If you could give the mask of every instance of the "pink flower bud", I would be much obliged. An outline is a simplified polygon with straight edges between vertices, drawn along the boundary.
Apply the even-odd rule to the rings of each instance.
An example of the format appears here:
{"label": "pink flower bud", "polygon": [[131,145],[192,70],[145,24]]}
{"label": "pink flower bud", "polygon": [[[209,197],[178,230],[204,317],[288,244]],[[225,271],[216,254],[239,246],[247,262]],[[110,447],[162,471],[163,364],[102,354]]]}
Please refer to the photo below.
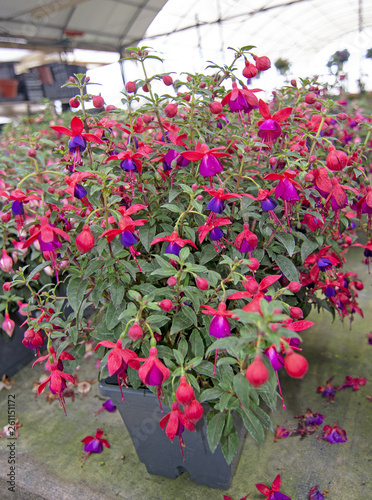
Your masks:
{"label": "pink flower bud", "polygon": [[167,281],[168,286],[173,287],[177,284],[177,278],[175,276],[171,276]]}
{"label": "pink flower bud", "polygon": [[5,319],[3,323],[2,324],[2,329],[6,332],[9,337],[12,337],[14,330],[15,326],[15,322],[14,321],[10,319],[9,313],[5,313]]}
{"label": "pink flower bud", "polygon": [[346,153],[340,150],[336,150],[333,145],[328,148],[329,153],[326,158],[326,164],[329,169],[333,171],[340,171],[345,167],[346,167],[348,161],[348,157]]}
{"label": "pink flower bud", "polygon": [[93,106],[98,109],[103,108],[104,104],[104,100],[102,96],[93,96],[92,102],[93,100]]}
{"label": "pink flower bud", "polygon": [[264,71],[269,69],[271,66],[271,62],[269,58],[265,56],[260,57],[254,56],[253,56],[255,60],[257,69],[260,71]]}
{"label": "pink flower bud", "polygon": [[4,291],[8,291],[10,290],[12,286],[12,282],[5,282],[3,285],[3,289]]}
{"label": "pink flower bud", "polygon": [[287,287],[291,292],[296,293],[300,290],[302,286],[299,282],[293,281],[292,282],[291,281]]}
{"label": "pink flower bud", "polygon": [[298,319],[303,319],[303,312],[301,308],[297,307],[290,307],[290,315],[293,319],[300,320]]}
{"label": "pink flower bud", "polygon": [[9,211],[7,212],[2,214],[1,217],[1,221],[4,223],[6,223],[10,221],[11,219],[11,215],[12,217],[11,211]]}
{"label": "pink flower bud", "polygon": [[71,83],[76,83],[75,80],[75,79],[72,75],[71,77],[70,75],[69,80]]}
{"label": "pink flower bud", "polygon": [[69,100],[69,104],[71,108],[78,108],[80,104],[80,101],[76,98],[72,98]]}
{"label": "pink flower bud", "polygon": [[160,302],[157,303],[158,306],[163,310],[167,312],[173,309],[174,307],[172,301],[168,299],[165,299]]}
{"label": "pink flower bud", "polygon": [[162,78],[163,83],[167,86],[169,86],[173,84],[173,80],[171,76],[169,75],[164,75]]}
{"label": "pink flower bud", "polygon": [[223,107],[220,101],[214,101],[209,104],[209,107],[212,114],[218,114],[222,112]]}
{"label": "pink flower bud", "polygon": [[291,349],[288,349],[286,355],[284,359],[284,365],[285,369],[290,376],[294,378],[303,378],[308,369],[308,363],[305,357],[295,352]]}
{"label": "pink flower bud", "polygon": [[135,322],[128,331],[128,336],[132,341],[136,341],[142,337],[143,333],[143,331],[141,327],[138,322]]}
{"label": "pink flower bud", "polygon": [[305,102],[308,104],[313,104],[315,101],[317,97],[315,93],[313,92],[309,92],[305,97]]}
{"label": "pink flower bud", "polygon": [[253,362],[249,366],[246,371],[245,375],[248,382],[257,388],[266,383],[269,377],[269,373],[267,368],[265,364],[264,364],[260,355],[256,355]]}
{"label": "pink flower bud", "polygon": [[35,158],[37,156],[37,152],[34,148],[30,148],[27,153],[27,156],[31,158]]}
{"label": "pink flower bud", "polygon": [[258,72],[258,70],[256,66],[248,61],[245,61],[245,67],[242,72],[242,75],[246,78],[252,78],[256,76]]}
{"label": "pink flower bud", "polygon": [[187,419],[192,423],[195,424],[202,418],[203,414],[203,408],[201,404],[195,399],[193,399],[189,404],[184,407],[184,414]]}
{"label": "pink flower bud", "polygon": [[117,108],[113,105],[109,105],[107,106],[106,106],[105,110],[108,112],[115,110]]}
{"label": "pink flower bud", "polygon": [[347,114],[345,113],[339,113],[337,116],[338,119],[342,121],[346,120],[347,118]]}
{"label": "pink flower bud", "polygon": [[2,256],[0,260],[0,269],[5,272],[8,273],[12,271],[13,262],[12,258],[8,255],[6,249],[3,249],[2,252]]}
{"label": "pink flower bud", "polygon": [[136,86],[135,82],[131,81],[130,81],[126,83],[125,88],[128,93],[134,93],[136,90]]}
{"label": "pink flower bud", "polygon": [[209,284],[208,280],[197,276],[196,279],[196,284],[197,288],[204,291],[209,289]]}
{"label": "pink flower bud", "polygon": [[165,115],[169,118],[173,118],[177,113],[177,105],[172,103],[170,103],[165,106],[164,111]]}
{"label": "pink flower bud", "polygon": [[260,266],[260,265],[259,261],[255,258],[250,258],[250,264],[248,264],[248,268],[253,271],[256,271]]}
{"label": "pink flower bud", "polygon": [[186,377],[185,376],[181,376],[180,380],[180,384],[177,389],[176,392],[176,396],[177,402],[183,405],[187,405],[191,403],[195,398],[194,392],[193,389],[187,381]]}
{"label": "pink flower bud", "polygon": [[93,234],[91,233],[88,225],[84,225],[83,230],[76,238],[76,245],[80,252],[84,254],[85,253],[89,251],[94,247],[95,241]]}

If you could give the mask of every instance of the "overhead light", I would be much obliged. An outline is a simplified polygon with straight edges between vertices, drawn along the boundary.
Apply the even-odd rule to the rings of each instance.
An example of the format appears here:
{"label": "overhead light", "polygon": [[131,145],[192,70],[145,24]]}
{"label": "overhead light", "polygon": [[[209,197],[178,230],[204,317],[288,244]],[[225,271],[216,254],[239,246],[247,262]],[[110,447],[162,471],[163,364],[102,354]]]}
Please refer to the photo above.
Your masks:
{"label": "overhead light", "polygon": [[0,36],[0,43],[4,43],[2,42],[8,43],[23,44],[27,44],[27,40],[23,38],[9,37]]}

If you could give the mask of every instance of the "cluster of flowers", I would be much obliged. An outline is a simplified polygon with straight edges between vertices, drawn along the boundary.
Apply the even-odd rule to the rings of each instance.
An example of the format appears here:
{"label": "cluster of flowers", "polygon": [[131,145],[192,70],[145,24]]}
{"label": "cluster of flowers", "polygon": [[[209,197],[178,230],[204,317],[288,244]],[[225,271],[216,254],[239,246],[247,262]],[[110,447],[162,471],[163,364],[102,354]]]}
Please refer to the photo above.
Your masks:
{"label": "cluster of flowers", "polygon": [[[127,83],[123,99],[124,111],[105,105],[102,97],[86,94],[87,76],[73,75],[68,84],[79,92],[70,105],[80,109],[67,127],[62,118],[53,117],[44,130],[41,123],[27,123],[17,148],[11,129],[1,142],[6,149],[0,174],[1,218],[4,225],[1,267],[4,274],[4,330],[10,337],[15,326],[8,313],[18,300],[27,324],[23,344],[38,351],[46,341],[48,354],[39,358],[51,376],[39,387],[39,393],[48,385],[64,405],[63,393],[72,376],[64,371],[62,362],[82,358],[81,345],[94,341],[103,372],[116,375],[120,386],[148,386],[173,409],[161,422],[171,440],[185,429],[191,430],[202,415],[201,402],[207,401],[215,413],[221,412],[226,428],[231,425],[231,412],[238,412],[257,441],[263,442],[263,426],[271,427],[267,416],[258,406],[260,397],[273,409],[276,401],[277,372],[283,367],[291,377],[303,378],[309,365],[301,353],[299,333],[315,324],[305,319],[313,308],[324,308],[343,318],[362,313],[356,302],[363,285],[352,272],[343,272],[344,255],[351,246],[362,246],[367,264],[372,256],[372,242],[362,245],[357,242],[356,226],[369,232],[372,209],[372,191],[368,183],[368,153],[372,121],[358,109],[351,111],[341,98],[335,103],[313,79],[296,82],[274,92],[269,104],[258,98],[259,89],[249,89],[234,67],[239,59],[244,59],[243,77],[250,79],[271,68],[269,58],[255,56],[250,45],[235,51],[232,66],[211,65],[213,75],[188,75],[183,83],[167,75],[146,76],[147,59],[158,59],[145,48],[132,48],[131,58],[144,68],[145,80]],[[218,435],[230,463],[236,451],[235,429],[226,433],[219,422]],[[154,83],[173,87],[178,94],[160,96],[153,91]],[[103,114],[90,116],[84,106],[90,100]],[[54,277],[49,283],[42,283],[44,271]],[[28,306],[15,293],[21,291],[28,300]],[[65,294],[73,312],[64,309]],[[67,282],[67,292],[61,290],[59,282]],[[231,91],[221,84],[231,79]],[[213,417],[207,425],[217,424]]]}

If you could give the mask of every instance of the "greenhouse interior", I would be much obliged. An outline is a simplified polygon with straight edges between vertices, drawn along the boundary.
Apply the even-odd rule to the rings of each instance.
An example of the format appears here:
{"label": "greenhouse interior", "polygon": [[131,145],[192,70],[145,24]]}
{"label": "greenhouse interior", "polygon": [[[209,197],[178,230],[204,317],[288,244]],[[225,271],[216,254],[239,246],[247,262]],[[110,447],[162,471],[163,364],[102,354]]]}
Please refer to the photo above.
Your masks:
{"label": "greenhouse interior", "polygon": [[372,274],[372,3],[365,0],[187,0],[0,0],[0,213],[1,223],[0,378],[0,498],[6,500],[333,500],[371,499],[372,429]]}

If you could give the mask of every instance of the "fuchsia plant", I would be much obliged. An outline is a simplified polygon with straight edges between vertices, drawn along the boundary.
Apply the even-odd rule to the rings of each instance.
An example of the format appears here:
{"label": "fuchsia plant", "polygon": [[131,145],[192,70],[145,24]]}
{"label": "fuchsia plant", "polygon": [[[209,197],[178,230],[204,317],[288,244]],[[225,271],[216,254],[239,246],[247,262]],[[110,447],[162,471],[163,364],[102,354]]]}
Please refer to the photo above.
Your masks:
{"label": "fuchsia plant", "polygon": [[[362,285],[355,275],[342,268],[349,247],[362,245],[367,264],[372,256],[372,244],[357,243],[356,227],[370,235],[371,191],[368,178],[371,119],[358,110],[358,121],[344,101],[336,102],[315,80],[303,79],[300,86],[284,86],[265,102],[259,88],[249,89],[241,76],[252,78],[271,67],[270,59],[253,55],[251,45],[233,51],[233,63],[225,66],[209,65],[210,75],[188,74],[183,81],[161,74],[148,76],[147,59],[159,59],[146,48],[130,48],[131,57],[143,70],[144,80],[126,83],[122,110],[110,106],[91,116],[84,107],[89,100],[100,110],[104,99],[87,94],[85,75],[74,75],[67,84],[77,90],[72,103],[77,113],[16,129],[9,128],[2,138],[3,151],[0,184],[3,253],[0,264],[4,279],[3,291],[4,331],[11,336],[12,324],[8,314],[22,304],[25,348],[33,349],[49,376],[38,389],[50,388],[64,407],[64,391],[74,382],[73,369],[84,355],[84,345],[95,344],[95,352],[101,359],[101,376],[115,375],[124,395],[123,386],[147,387],[172,409],[160,422],[171,442],[178,435],[182,450],[182,432],[191,432],[203,415],[203,401],[208,403],[207,423],[209,444],[213,451],[220,442],[226,459],[230,464],[239,445],[232,417],[236,412],[259,444],[264,441],[264,427],[271,429],[270,418],[259,405],[262,399],[270,409],[276,408],[278,373],[283,368],[293,378],[303,378],[309,366],[300,339],[314,323],[305,319],[312,309],[324,308],[343,320],[361,312],[357,301]],[[277,477],[271,488],[259,484],[259,490],[268,498],[288,498],[279,492],[280,481]],[[101,432],[84,440],[88,453],[102,447]],[[153,83],[164,86],[164,95],[153,92]],[[329,386],[320,389],[330,398]],[[39,356],[45,341],[47,353]]]}

